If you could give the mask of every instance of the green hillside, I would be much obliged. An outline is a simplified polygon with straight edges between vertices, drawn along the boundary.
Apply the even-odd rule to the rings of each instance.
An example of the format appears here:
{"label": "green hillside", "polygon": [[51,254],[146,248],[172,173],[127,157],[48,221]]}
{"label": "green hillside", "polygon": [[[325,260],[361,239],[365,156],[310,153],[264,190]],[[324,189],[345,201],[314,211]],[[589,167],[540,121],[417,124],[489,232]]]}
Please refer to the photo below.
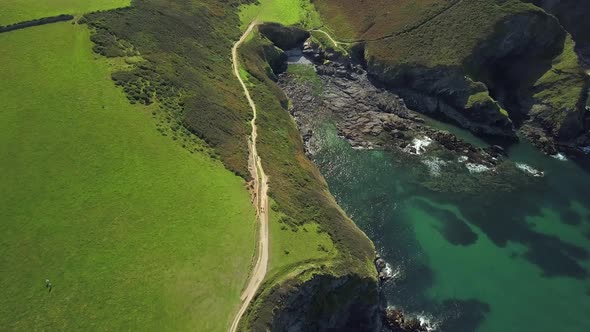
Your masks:
{"label": "green hillside", "polygon": [[[225,329],[239,303],[239,295],[247,277],[255,245],[255,215],[244,181],[199,150],[204,148],[200,139],[182,144],[158,132],[151,114],[156,112],[157,102],[148,107],[132,104],[110,79],[111,67],[104,58],[93,53],[87,26],[58,23],[0,34],[0,98],[3,108],[0,114],[0,227],[1,234],[0,283],[4,285],[0,305],[0,326],[7,330],[176,330],[221,331]],[[44,285],[47,278],[54,285],[50,293]]]}

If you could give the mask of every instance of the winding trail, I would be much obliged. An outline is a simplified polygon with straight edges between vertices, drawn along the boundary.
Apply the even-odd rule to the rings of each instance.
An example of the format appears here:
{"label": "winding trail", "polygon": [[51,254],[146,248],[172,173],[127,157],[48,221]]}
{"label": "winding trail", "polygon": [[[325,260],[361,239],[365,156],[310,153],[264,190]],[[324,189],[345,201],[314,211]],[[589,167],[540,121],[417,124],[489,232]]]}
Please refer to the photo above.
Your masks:
{"label": "winding trail", "polygon": [[250,95],[249,91],[245,83],[240,76],[238,50],[251,32],[258,22],[254,21],[249,25],[247,29],[241,37],[234,45],[232,49],[232,64],[234,74],[239,81],[253,113],[253,117],[251,121],[251,126],[252,130],[249,142],[249,169],[253,178],[254,186],[254,198],[257,215],[259,222],[259,237],[257,259],[252,271],[248,284],[241,296],[242,303],[238,311],[233,320],[229,332],[236,332],[240,321],[259,288],[266,275],[268,265],[269,253],[268,209],[268,178],[264,172],[260,157],[257,152],[257,127],[256,123],[257,115],[257,111],[256,106]]}
{"label": "winding trail", "polygon": [[329,39],[334,45],[334,46],[338,47],[340,43],[345,44],[351,44],[353,43],[342,42],[338,42],[327,32],[319,28],[317,29],[312,29],[311,31],[319,32],[323,34],[329,38]]}

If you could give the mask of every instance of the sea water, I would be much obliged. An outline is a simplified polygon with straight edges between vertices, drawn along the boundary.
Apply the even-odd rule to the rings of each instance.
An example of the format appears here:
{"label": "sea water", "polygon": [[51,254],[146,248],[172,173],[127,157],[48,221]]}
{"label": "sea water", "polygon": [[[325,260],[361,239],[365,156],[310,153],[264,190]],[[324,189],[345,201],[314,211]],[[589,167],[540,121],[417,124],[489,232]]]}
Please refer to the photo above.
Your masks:
{"label": "sea water", "polygon": [[[490,332],[507,331],[555,331],[590,332],[590,175],[571,161],[544,156],[528,144],[522,143],[508,150],[510,158],[523,170],[519,176],[538,176],[536,185],[519,188],[510,192],[496,192],[485,187],[466,193],[432,191],[420,184],[424,181],[411,171],[413,165],[401,161],[395,153],[372,150],[355,150],[343,139],[337,136],[334,125],[326,125],[316,132],[320,146],[312,157],[329,183],[330,189],[342,207],[374,242],[380,254],[400,273],[383,288],[389,303],[436,324],[437,330],[453,332],[468,331]],[[421,162],[430,166],[430,173],[422,176],[438,176],[443,165],[433,158]],[[486,171],[472,164],[473,173]]]}

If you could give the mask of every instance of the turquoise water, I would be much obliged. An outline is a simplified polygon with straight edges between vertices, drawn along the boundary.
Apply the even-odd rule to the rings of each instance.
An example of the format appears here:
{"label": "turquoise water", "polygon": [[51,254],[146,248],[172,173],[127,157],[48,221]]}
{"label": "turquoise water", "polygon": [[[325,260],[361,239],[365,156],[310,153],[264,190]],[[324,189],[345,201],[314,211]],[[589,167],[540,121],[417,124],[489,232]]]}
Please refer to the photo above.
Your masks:
{"label": "turquoise water", "polygon": [[402,162],[394,153],[352,149],[348,143],[336,136],[334,126],[327,126],[319,132],[320,148],[313,157],[329,184],[331,191],[345,210],[375,243],[380,253],[401,272],[399,277],[385,285],[385,293],[390,304],[404,308],[407,312],[426,315],[438,324],[438,330],[455,332],[460,331],[498,332],[503,331],[590,331],[590,176],[573,163],[544,156],[524,143],[509,150],[510,158],[545,171],[545,177],[537,183],[508,193],[493,192],[483,187],[472,193],[434,192],[421,185],[412,169],[413,165]]}

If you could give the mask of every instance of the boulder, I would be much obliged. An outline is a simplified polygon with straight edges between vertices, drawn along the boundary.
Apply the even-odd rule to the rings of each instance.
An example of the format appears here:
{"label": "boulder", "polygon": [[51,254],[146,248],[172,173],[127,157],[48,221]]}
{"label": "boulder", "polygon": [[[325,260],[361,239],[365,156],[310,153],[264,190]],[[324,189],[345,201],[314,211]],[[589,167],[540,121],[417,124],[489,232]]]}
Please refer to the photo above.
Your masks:
{"label": "boulder", "polygon": [[271,41],[278,47],[285,51],[295,48],[301,47],[305,41],[309,38],[310,33],[300,28],[292,26],[286,26],[276,23],[265,23],[258,26],[258,29],[260,33]]}

